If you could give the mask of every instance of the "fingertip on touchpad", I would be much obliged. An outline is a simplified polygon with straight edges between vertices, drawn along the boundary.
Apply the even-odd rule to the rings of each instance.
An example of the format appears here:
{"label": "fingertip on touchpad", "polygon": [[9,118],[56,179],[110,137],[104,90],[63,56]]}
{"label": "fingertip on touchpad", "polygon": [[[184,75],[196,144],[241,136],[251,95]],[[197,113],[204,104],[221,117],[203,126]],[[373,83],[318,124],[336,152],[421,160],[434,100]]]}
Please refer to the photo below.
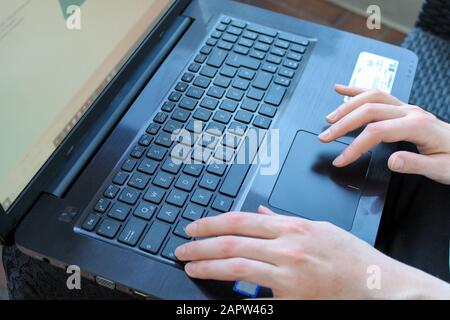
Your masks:
{"label": "fingertip on touchpad", "polygon": [[317,221],[328,221],[346,230],[351,229],[358,205],[364,186],[370,159],[370,153],[365,154],[356,162],[344,168],[337,168],[332,165],[332,161],[348,146],[340,142],[322,143],[315,134],[300,130],[296,135],[269,199],[269,204],[273,207],[298,216]]}

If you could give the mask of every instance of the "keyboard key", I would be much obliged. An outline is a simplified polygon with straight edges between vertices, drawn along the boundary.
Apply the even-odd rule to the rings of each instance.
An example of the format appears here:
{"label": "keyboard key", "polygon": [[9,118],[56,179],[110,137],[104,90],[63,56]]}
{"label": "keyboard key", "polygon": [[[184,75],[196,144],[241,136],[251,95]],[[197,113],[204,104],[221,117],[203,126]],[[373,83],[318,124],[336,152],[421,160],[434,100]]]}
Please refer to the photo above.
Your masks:
{"label": "keyboard key", "polygon": [[[180,82],[176,85],[175,90],[181,92],[185,92],[187,89],[189,85],[186,83],[184,82]],[[164,106],[162,109],[167,112],[169,112],[172,110],[164,110],[165,108]],[[174,105],[173,102],[172,105]],[[168,103],[170,103],[169,101]],[[170,109],[169,107],[168,109]]]}
{"label": "keyboard key", "polygon": [[222,40],[218,41],[217,47],[224,50],[229,51],[233,48],[233,44]]}
{"label": "keyboard key", "polygon": [[196,179],[190,176],[186,175],[181,175],[178,179],[175,185],[175,187],[183,190],[189,192],[193,189],[196,182]]}
{"label": "keyboard key", "polygon": [[138,142],[140,146],[148,147],[150,145],[154,138],[150,135],[149,134],[145,134],[143,135],[142,135]]}
{"label": "keyboard key", "polygon": [[250,55],[250,57],[257,58],[255,59],[261,60],[265,59],[266,55],[265,53],[258,51],[254,50],[251,50]]}
{"label": "keyboard key", "polygon": [[173,112],[172,116],[170,117],[173,119],[180,122],[186,122],[189,117],[190,117],[191,113],[188,111],[180,108],[176,108]]}
{"label": "keyboard key", "polygon": [[136,190],[129,188],[125,188],[121,193],[118,199],[119,201],[132,205],[134,205],[137,201],[141,193]]}
{"label": "keyboard key", "polygon": [[275,107],[267,105],[268,104],[263,104],[260,109],[259,112],[259,114],[272,118],[274,117],[277,111],[277,109]]}
{"label": "keyboard key", "polygon": [[238,103],[234,101],[228,99],[224,99],[221,104],[219,108],[225,111],[231,112],[235,112],[238,106]]}
{"label": "keyboard key", "polygon": [[265,92],[265,91],[259,89],[253,88],[252,88],[248,91],[247,96],[248,97],[255,100],[260,101],[263,99]]}
{"label": "keyboard key", "polygon": [[243,30],[240,28],[234,27],[232,26],[227,29],[227,33],[234,34],[232,35],[240,36],[242,34]]}
{"label": "keyboard key", "polygon": [[147,154],[147,158],[148,157],[155,160],[161,161],[164,157],[167,152],[167,150],[166,149],[159,146],[153,145],[149,150]]}
{"label": "keyboard key", "polygon": [[237,69],[229,66],[225,66],[221,69],[220,74],[227,77],[232,78],[236,75],[237,71]]}
{"label": "keyboard key", "polygon": [[145,151],[145,148],[139,145],[136,145],[133,149],[130,154],[131,157],[136,158],[138,159],[142,157]]}
{"label": "keyboard key", "polygon": [[254,49],[264,52],[268,52],[270,48],[270,46],[266,44],[261,42],[257,42],[253,47]]}
{"label": "keyboard key", "polygon": [[213,202],[211,206],[211,208],[212,208],[218,211],[224,212],[228,212],[231,210],[233,203],[233,199],[222,195],[218,195]]}
{"label": "keyboard key", "polygon": [[201,66],[201,65],[197,63],[194,63],[190,64],[190,65],[188,69],[191,72],[196,73],[200,70]]}
{"label": "keyboard key", "polygon": [[223,145],[233,149],[237,149],[240,143],[241,139],[238,137],[230,134],[226,134],[223,139],[222,142]]}
{"label": "keyboard key", "polygon": [[285,60],[285,63],[284,61],[283,66],[296,70],[299,66],[299,63],[289,60]]}
{"label": "keyboard key", "polygon": [[175,189],[173,189],[169,194],[166,200],[167,203],[180,207],[184,206],[185,203],[189,195],[188,193]]}
{"label": "keyboard key", "polygon": [[[210,79],[202,76],[198,76],[194,81],[194,83],[193,84],[198,87],[205,89],[206,88],[210,85],[211,81]],[[200,99],[201,96],[197,98],[195,96],[192,98]],[[189,96],[191,96],[191,94],[186,94]],[[202,96],[203,94],[205,92],[202,92]]]}
{"label": "keyboard key", "polygon": [[183,172],[189,175],[196,177],[200,176],[201,173],[203,169],[203,166],[198,164],[186,164],[184,168],[183,167]]}
{"label": "keyboard key", "polygon": [[293,44],[291,48],[291,50],[298,53],[303,54],[306,52],[306,47],[302,45],[294,44]]}
{"label": "keyboard key", "polygon": [[211,52],[213,48],[210,46],[206,45],[204,46],[200,49],[200,53],[205,55],[209,55]]}
{"label": "keyboard key", "polygon": [[303,56],[303,55],[297,53],[291,52],[289,54],[288,52],[287,58],[295,61],[300,62],[302,60]]}
{"label": "keyboard key", "polygon": [[143,250],[153,254],[157,253],[170,230],[170,226],[161,222],[155,221],[150,227],[139,247]]}
{"label": "keyboard key", "polygon": [[[192,86],[194,87],[190,87],[186,94],[187,97],[190,97],[198,100],[201,99],[205,91],[202,89],[198,87]],[[196,79],[200,79],[202,78],[198,78]]]}
{"label": "keyboard key", "polygon": [[206,173],[205,173],[200,181],[199,186],[209,190],[214,191],[216,190],[220,181],[220,179],[216,176]]}
{"label": "keyboard key", "polygon": [[179,163],[174,163],[169,157],[164,163],[162,167],[162,170],[172,174],[177,174],[179,171],[181,167],[181,164]]}
{"label": "keyboard key", "polygon": [[192,202],[206,207],[209,203],[213,194],[209,191],[202,189],[198,188],[194,193],[191,198],[191,200]]}
{"label": "keyboard key", "polygon": [[165,205],[162,206],[157,216],[157,218],[163,221],[170,222],[168,223],[173,223],[176,219],[180,211],[180,209],[174,206],[165,204]]}
{"label": "keyboard key", "polygon": [[236,45],[233,50],[235,52],[243,55],[247,55],[249,53],[249,49],[246,47],[240,45]]}
{"label": "keyboard key", "polygon": [[201,69],[200,74],[202,75],[210,78],[214,78],[217,73],[217,69],[209,66],[205,66]]}
{"label": "keyboard key", "polygon": [[228,88],[231,82],[232,81],[228,78],[223,76],[218,76],[214,81],[214,85],[225,88]]}
{"label": "keyboard key", "polygon": [[274,73],[273,74],[277,72],[278,68],[276,65],[268,63],[266,63],[262,66],[262,70],[270,73]]}
{"label": "keyboard key", "polygon": [[219,24],[216,29],[217,30],[222,32],[226,30],[227,29],[227,25],[223,24]]}
{"label": "keyboard key", "polygon": [[106,190],[105,190],[103,195],[107,198],[114,199],[119,191],[121,189],[117,186],[115,185],[111,185],[109,186],[108,186]]}
{"label": "keyboard key", "polygon": [[244,29],[247,25],[248,24],[244,22],[239,20],[232,20],[231,25],[241,29]]}
{"label": "keyboard key", "polygon": [[217,211],[213,210],[209,210],[206,215],[208,217],[212,217],[217,216],[222,214],[222,212]]}
{"label": "keyboard key", "polygon": [[274,45],[283,49],[288,49],[290,45],[290,43],[286,41],[282,40],[278,40],[276,41],[275,41]]}
{"label": "keyboard key", "polygon": [[231,119],[232,115],[231,113],[225,111],[219,110],[214,114],[213,120],[219,122],[219,123],[228,124]]}
{"label": "keyboard key", "polygon": [[175,255],[175,252],[176,248],[182,245],[188,241],[186,240],[176,236],[172,236],[169,240],[165,246],[162,255],[164,257],[174,261],[178,261]]}
{"label": "keyboard key", "polygon": [[286,54],[286,50],[280,48],[274,47],[273,49],[272,47],[271,54],[276,55],[282,57],[284,57]]}
{"label": "keyboard key", "polygon": [[247,126],[243,124],[236,122],[232,122],[229,127],[228,129],[228,133],[229,132],[236,135],[243,136],[245,133],[247,129]]}
{"label": "keyboard key", "polygon": [[97,234],[109,238],[114,238],[118,231],[121,225],[120,223],[111,219],[104,219],[100,225],[97,231]]}
{"label": "keyboard key", "polygon": [[247,111],[241,110],[239,110],[236,114],[236,115],[234,119],[238,121],[242,122],[246,124],[249,124],[251,121],[253,117],[253,114]]}
{"label": "keyboard key", "polygon": [[255,127],[263,129],[267,129],[270,127],[271,121],[270,119],[260,116],[256,116],[254,121],[253,124]]}
{"label": "keyboard key", "polygon": [[250,24],[247,26],[247,30],[265,35],[273,38],[277,36],[279,34],[275,30],[261,26],[257,25]]}
{"label": "keyboard key", "polygon": [[156,161],[148,159],[144,159],[139,166],[137,170],[141,172],[143,172],[147,174],[152,175],[155,173],[158,166],[158,164]]}
{"label": "keyboard key", "polygon": [[242,100],[243,96],[244,96],[245,92],[241,90],[233,88],[229,89],[226,95],[226,97],[233,100],[238,101]]}
{"label": "keyboard key", "polygon": [[251,112],[255,112],[258,108],[259,107],[259,103],[257,101],[250,99],[244,99],[241,105],[242,110],[243,109]]}
{"label": "keyboard key", "polygon": [[[220,49],[214,48],[216,49],[213,49],[212,53],[209,57],[206,62],[207,65],[217,68],[220,68],[223,64],[228,55],[228,52]],[[228,40],[224,38],[223,38],[225,41],[232,40],[230,35]]]}
{"label": "keyboard key", "polygon": [[288,41],[297,44],[305,46],[309,46],[309,42],[306,38],[290,34],[287,34],[282,32],[279,34],[279,38],[282,40]]}
{"label": "keyboard key", "polygon": [[146,132],[153,135],[156,135],[160,129],[160,125],[154,124],[156,123],[151,123],[147,129]]}
{"label": "keyboard key", "polygon": [[143,198],[146,200],[156,204],[160,204],[162,200],[165,195],[166,191],[160,188],[151,186],[145,194]]}
{"label": "keyboard key", "polygon": [[162,146],[167,148],[171,146],[173,142],[172,139],[172,135],[168,133],[164,132],[161,132],[155,141],[155,144]]}
{"label": "keyboard key", "polygon": [[211,118],[212,114],[212,112],[202,108],[198,108],[195,112],[193,116],[194,119],[200,120],[206,122]]}
{"label": "keyboard key", "polygon": [[239,54],[231,53],[226,60],[226,64],[237,68],[244,67],[251,69],[256,70],[260,67],[261,64],[259,60],[250,57],[244,56]]}
{"label": "keyboard key", "polygon": [[128,183],[128,185],[141,190],[145,189],[146,186],[149,180],[149,178],[148,176],[141,173],[136,173],[132,175]]}
{"label": "keyboard key", "polygon": [[169,120],[166,124],[163,129],[164,131],[169,133],[171,134],[180,130],[183,128],[183,123],[178,121],[173,120]]}
{"label": "keyboard key", "polygon": [[121,169],[125,171],[129,172],[133,171],[136,165],[137,165],[137,161],[132,159],[126,159],[122,165]]}
{"label": "keyboard key", "polygon": [[141,202],[135,209],[133,214],[138,217],[146,220],[150,220],[155,212],[157,208],[155,205],[145,202]]}
{"label": "keyboard key", "polygon": [[218,31],[214,31],[211,35],[212,38],[216,39],[220,39],[222,36],[223,32],[221,32],[217,30]]}
{"label": "keyboard key", "polygon": [[208,148],[214,150],[219,141],[219,138],[213,135],[206,133],[202,135],[201,140],[199,143],[202,147]]}
{"label": "keyboard key", "polygon": [[243,90],[247,90],[250,84],[250,81],[244,79],[238,78],[234,80],[232,86],[235,88]]}
{"label": "keyboard key", "polygon": [[207,130],[206,128],[207,133],[218,136],[221,136],[225,130],[225,126],[219,123],[215,122],[210,122],[208,125]]}
{"label": "keyboard key", "polygon": [[220,189],[220,192],[225,195],[232,197],[236,197],[241,187],[250,168],[250,164],[235,164],[231,166],[231,167]]}
{"label": "keyboard key", "polygon": [[242,36],[245,38],[251,39],[252,40],[256,40],[258,36],[258,34],[254,32],[248,31],[246,30],[243,34]]}
{"label": "keyboard key", "polygon": [[249,80],[253,80],[256,74],[257,73],[251,70],[247,69],[243,68],[245,69],[240,69],[240,70],[238,74],[241,78]]}
{"label": "keyboard key", "polygon": [[273,85],[268,92],[265,99],[265,102],[270,104],[272,105],[279,106],[281,103],[287,91],[285,87],[277,85]]}
{"label": "keyboard key", "polygon": [[96,214],[89,214],[82,224],[82,228],[88,231],[93,231],[98,223],[100,219],[100,216]]}
{"label": "keyboard key", "polygon": [[[176,144],[170,153],[170,157],[174,159],[177,159],[183,161],[189,156],[191,150],[191,146],[195,145],[195,140],[188,139],[186,134],[183,134],[185,135],[179,137],[179,139],[182,139],[183,143],[180,143]],[[188,140],[192,141],[190,146],[186,145],[187,140]],[[195,135],[192,135],[193,138],[195,138]]]}
{"label": "keyboard key", "polygon": [[118,185],[123,185],[129,176],[127,173],[123,172],[118,172],[113,179],[113,183],[117,184]]}
{"label": "keyboard key", "polygon": [[207,93],[207,95],[218,99],[221,99],[225,93],[225,89],[215,86],[211,86],[213,87],[210,87]]}
{"label": "keyboard key", "polygon": [[168,98],[170,101],[177,102],[181,99],[182,95],[180,92],[172,92]]}
{"label": "keyboard key", "polygon": [[186,228],[189,223],[190,225],[190,221],[189,221],[182,219],[177,224],[174,230],[174,234],[175,234],[186,239],[190,239],[191,238],[186,232]]}
{"label": "keyboard key", "polygon": [[267,58],[267,62],[279,65],[280,63],[281,65],[282,60],[283,59],[277,56],[273,55],[270,54]]}
{"label": "keyboard key", "polygon": [[220,176],[224,176],[222,175],[225,173],[227,166],[226,164],[212,163],[207,167],[207,172]]}
{"label": "keyboard key", "polygon": [[179,104],[180,107],[191,111],[194,110],[198,103],[199,102],[191,98],[186,97],[184,98],[183,98]]}
{"label": "keyboard key", "polygon": [[205,122],[203,122],[199,120],[190,120],[187,125],[186,128],[187,131],[194,133],[201,133],[206,125]]}
{"label": "keyboard key", "polygon": [[[213,110],[216,108],[219,103],[220,102],[216,99],[208,97],[205,97],[202,101],[200,105],[201,106],[208,109]],[[214,91],[217,89],[211,89],[211,91],[207,93],[209,94],[207,95],[219,96],[222,94],[223,96],[223,93],[219,93],[222,91]],[[196,112],[198,110],[197,108]]]}
{"label": "keyboard key", "polygon": [[287,68],[281,68],[279,72],[279,75],[289,78],[293,78],[295,74],[294,71],[291,70]]}
{"label": "keyboard key", "polygon": [[182,77],[182,81],[190,83],[194,79],[195,75],[191,73],[185,73]]}
{"label": "keyboard key", "polygon": [[267,90],[273,78],[273,76],[271,73],[265,72],[259,72],[255,80],[252,85],[253,87],[264,90]]}
{"label": "keyboard key", "polygon": [[274,38],[269,36],[268,36],[263,35],[259,37],[259,41],[260,41],[267,44],[271,45],[274,41]]}
{"label": "keyboard key", "polygon": [[108,208],[111,202],[112,201],[102,198],[100,199],[99,199],[94,208],[95,211],[101,213],[105,213]]}
{"label": "keyboard key", "polygon": [[153,182],[152,183],[157,186],[167,189],[169,188],[172,183],[174,179],[174,176],[163,172],[159,172],[153,180]]}
{"label": "keyboard key", "polygon": [[199,164],[208,162],[209,158],[211,157],[212,151],[208,149],[204,148],[199,148],[195,147],[192,152],[191,158],[195,161],[195,164]]}
{"label": "keyboard key", "polygon": [[146,222],[140,219],[136,218],[132,218],[128,220],[128,221],[120,234],[118,238],[118,242],[119,241],[130,246],[134,246],[136,245],[146,226]]}
{"label": "keyboard key", "polygon": [[202,207],[189,203],[184,211],[182,215],[183,217],[192,221],[193,221],[197,220],[201,218],[205,211]]}
{"label": "keyboard key", "polygon": [[275,84],[281,85],[287,87],[290,85],[291,82],[292,81],[287,78],[279,76],[277,76],[274,81]]}

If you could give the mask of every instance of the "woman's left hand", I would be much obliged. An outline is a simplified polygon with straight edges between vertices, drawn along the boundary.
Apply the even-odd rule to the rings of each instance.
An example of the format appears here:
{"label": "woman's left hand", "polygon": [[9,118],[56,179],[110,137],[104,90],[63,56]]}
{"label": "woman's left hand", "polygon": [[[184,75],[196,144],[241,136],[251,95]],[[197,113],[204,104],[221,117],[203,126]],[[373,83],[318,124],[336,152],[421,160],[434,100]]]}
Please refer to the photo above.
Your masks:
{"label": "woman's left hand", "polygon": [[[234,212],[206,218],[191,223],[187,228],[187,233],[196,238],[209,238],[191,242],[179,247],[176,251],[176,255],[180,261],[191,261],[184,266],[187,274],[193,278],[229,281],[242,280],[258,284],[272,289],[275,298],[300,299],[358,299],[381,298],[407,298],[418,297],[424,294],[422,287],[433,288],[433,282],[441,282],[422,272],[391,259],[349,233],[329,223],[323,222],[315,222],[299,218],[278,215],[261,206],[258,214]],[[371,266],[376,266],[381,272],[381,286],[379,290],[367,284],[372,271]],[[409,286],[413,275],[413,289]]]}

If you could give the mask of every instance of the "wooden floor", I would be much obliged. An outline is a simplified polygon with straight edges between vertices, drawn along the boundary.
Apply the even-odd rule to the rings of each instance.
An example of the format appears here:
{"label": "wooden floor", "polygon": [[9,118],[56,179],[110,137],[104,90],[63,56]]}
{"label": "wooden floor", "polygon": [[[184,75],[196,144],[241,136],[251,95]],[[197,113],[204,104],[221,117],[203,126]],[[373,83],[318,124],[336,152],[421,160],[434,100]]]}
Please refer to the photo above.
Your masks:
{"label": "wooden floor", "polygon": [[402,33],[385,26],[378,30],[369,30],[366,26],[367,18],[356,14],[344,9],[325,0],[235,0],[247,4],[265,8],[274,11],[306,20],[340,29],[393,44],[400,45],[403,41],[406,35]]}

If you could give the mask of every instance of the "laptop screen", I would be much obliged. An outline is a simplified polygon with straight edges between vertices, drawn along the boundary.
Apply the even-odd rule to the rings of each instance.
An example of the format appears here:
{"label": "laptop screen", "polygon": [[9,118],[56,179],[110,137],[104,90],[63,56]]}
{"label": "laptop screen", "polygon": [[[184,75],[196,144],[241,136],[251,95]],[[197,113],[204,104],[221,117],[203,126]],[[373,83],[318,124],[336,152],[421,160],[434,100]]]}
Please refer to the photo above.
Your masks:
{"label": "laptop screen", "polygon": [[0,10],[0,204],[6,212],[31,180],[83,115],[137,46],[176,0],[54,0],[50,1],[34,0],[16,0],[12,1],[1,1]]}

